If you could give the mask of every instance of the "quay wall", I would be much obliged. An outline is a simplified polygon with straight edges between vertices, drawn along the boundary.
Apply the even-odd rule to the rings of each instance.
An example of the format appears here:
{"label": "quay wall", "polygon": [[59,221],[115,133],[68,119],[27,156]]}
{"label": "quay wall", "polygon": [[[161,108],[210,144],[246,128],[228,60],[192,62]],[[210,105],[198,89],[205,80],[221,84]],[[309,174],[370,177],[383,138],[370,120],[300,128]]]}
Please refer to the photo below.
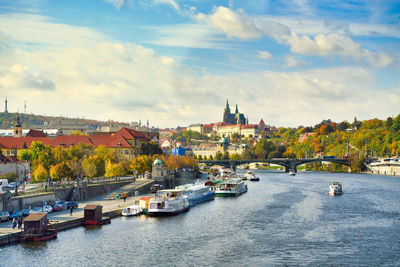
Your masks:
{"label": "quay wall", "polygon": [[[58,231],[62,231],[73,228],[84,225],[83,224],[83,216],[78,218],[73,218],[60,222],[58,222],[50,220],[51,223],[55,223],[57,227]],[[19,242],[22,232],[14,232],[16,233],[12,233],[1,235],[0,236],[0,246],[5,245],[14,244]],[[113,218],[121,216],[122,210],[124,208],[119,208],[112,210],[103,212],[102,214],[103,216]]]}
{"label": "quay wall", "polygon": [[371,171],[372,174],[385,175],[396,176],[400,176],[400,164],[384,164],[376,166],[375,166],[371,164],[369,167]]}

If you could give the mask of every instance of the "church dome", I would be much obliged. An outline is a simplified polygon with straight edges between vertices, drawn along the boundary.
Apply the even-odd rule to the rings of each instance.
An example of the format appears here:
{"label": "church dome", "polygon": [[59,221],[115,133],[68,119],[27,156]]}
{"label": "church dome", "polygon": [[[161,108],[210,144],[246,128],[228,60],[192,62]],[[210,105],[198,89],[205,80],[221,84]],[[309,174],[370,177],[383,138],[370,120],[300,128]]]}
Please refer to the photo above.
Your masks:
{"label": "church dome", "polygon": [[155,166],[163,165],[162,161],[158,158],[153,162],[154,167]]}

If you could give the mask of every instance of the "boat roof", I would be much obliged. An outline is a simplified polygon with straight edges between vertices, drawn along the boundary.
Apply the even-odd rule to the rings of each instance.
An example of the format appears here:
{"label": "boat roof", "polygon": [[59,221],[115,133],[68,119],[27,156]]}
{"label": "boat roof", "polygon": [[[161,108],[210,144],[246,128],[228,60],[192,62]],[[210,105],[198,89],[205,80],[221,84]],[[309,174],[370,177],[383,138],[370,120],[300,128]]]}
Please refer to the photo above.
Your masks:
{"label": "boat roof", "polygon": [[48,214],[44,213],[33,213],[29,215],[24,219],[24,222],[33,221],[39,221]]}
{"label": "boat roof", "polygon": [[180,189],[163,189],[165,190],[160,190],[157,192],[166,192],[164,193],[171,192],[183,192],[186,190]]}
{"label": "boat roof", "polygon": [[94,210],[98,207],[103,207],[100,205],[86,205],[84,208],[84,210]]}

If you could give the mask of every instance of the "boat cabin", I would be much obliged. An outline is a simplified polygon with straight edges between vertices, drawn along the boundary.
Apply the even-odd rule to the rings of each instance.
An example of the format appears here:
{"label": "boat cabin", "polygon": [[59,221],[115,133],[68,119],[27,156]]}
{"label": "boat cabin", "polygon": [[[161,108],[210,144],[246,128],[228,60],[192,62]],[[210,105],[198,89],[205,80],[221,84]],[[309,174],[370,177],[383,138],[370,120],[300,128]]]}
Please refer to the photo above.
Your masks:
{"label": "boat cabin", "polygon": [[102,218],[102,206],[100,205],[86,205],[84,208],[84,221],[86,222],[90,221],[91,222],[100,222]]}
{"label": "boat cabin", "polygon": [[24,234],[32,235],[36,235],[38,236],[46,233],[48,228],[48,224],[47,215],[46,213],[32,213],[24,219]]}
{"label": "boat cabin", "polygon": [[151,196],[146,196],[144,197],[140,197],[139,201],[139,205],[142,209],[144,213],[147,213],[148,207],[149,209],[149,205],[150,199],[154,198]]}
{"label": "boat cabin", "polygon": [[48,221],[46,213],[32,213],[26,217],[23,221],[24,227],[23,233],[21,238],[21,242],[30,241],[40,241],[49,239],[57,237],[57,231],[55,228],[51,227]]}

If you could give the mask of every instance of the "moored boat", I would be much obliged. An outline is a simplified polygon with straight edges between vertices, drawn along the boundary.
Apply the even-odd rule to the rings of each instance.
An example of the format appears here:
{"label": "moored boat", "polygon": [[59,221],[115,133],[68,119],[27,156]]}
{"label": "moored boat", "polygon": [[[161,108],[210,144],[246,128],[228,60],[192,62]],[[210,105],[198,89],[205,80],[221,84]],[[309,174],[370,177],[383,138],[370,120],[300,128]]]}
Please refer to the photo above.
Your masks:
{"label": "moored boat", "polygon": [[290,177],[291,176],[295,176],[296,175],[295,171],[291,170],[289,172]]}
{"label": "moored boat", "polygon": [[137,216],[141,214],[142,212],[142,208],[138,205],[133,205],[124,208],[121,213],[122,216]]}
{"label": "moored boat", "polygon": [[109,217],[103,217],[102,214],[102,206],[100,205],[86,205],[84,208],[84,219],[83,224],[86,225],[98,225],[107,224],[111,223],[111,218]]}
{"label": "moored boat", "polygon": [[215,192],[211,190],[211,188],[203,183],[196,183],[194,184],[188,184],[175,187],[175,189],[182,190],[184,190],[184,193],[187,197],[190,206],[193,206],[203,202],[211,200],[215,198]]}
{"label": "moored boat", "polygon": [[24,219],[24,227],[23,232],[20,239],[21,242],[36,242],[49,240],[57,237],[58,232],[54,225],[50,224],[47,218],[47,213],[33,213]]}
{"label": "moored boat", "polygon": [[260,180],[259,177],[257,177],[254,171],[249,170],[245,175],[246,179],[252,181],[258,181]]}
{"label": "moored boat", "polygon": [[230,179],[217,184],[215,184],[214,188],[216,196],[219,197],[239,196],[240,195],[246,192],[247,192],[247,186],[244,182],[239,179]]}
{"label": "moored boat", "polygon": [[186,195],[184,194],[184,190],[174,189],[167,190],[160,190],[156,196],[149,201],[149,207],[146,215],[153,216],[171,216],[186,212],[188,211],[190,207],[189,202]]}
{"label": "moored boat", "polygon": [[329,189],[329,195],[333,196],[336,195],[341,195],[343,193],[342,190],[342,186],[340,182],[334,181],[332,182],[330,182]]}

